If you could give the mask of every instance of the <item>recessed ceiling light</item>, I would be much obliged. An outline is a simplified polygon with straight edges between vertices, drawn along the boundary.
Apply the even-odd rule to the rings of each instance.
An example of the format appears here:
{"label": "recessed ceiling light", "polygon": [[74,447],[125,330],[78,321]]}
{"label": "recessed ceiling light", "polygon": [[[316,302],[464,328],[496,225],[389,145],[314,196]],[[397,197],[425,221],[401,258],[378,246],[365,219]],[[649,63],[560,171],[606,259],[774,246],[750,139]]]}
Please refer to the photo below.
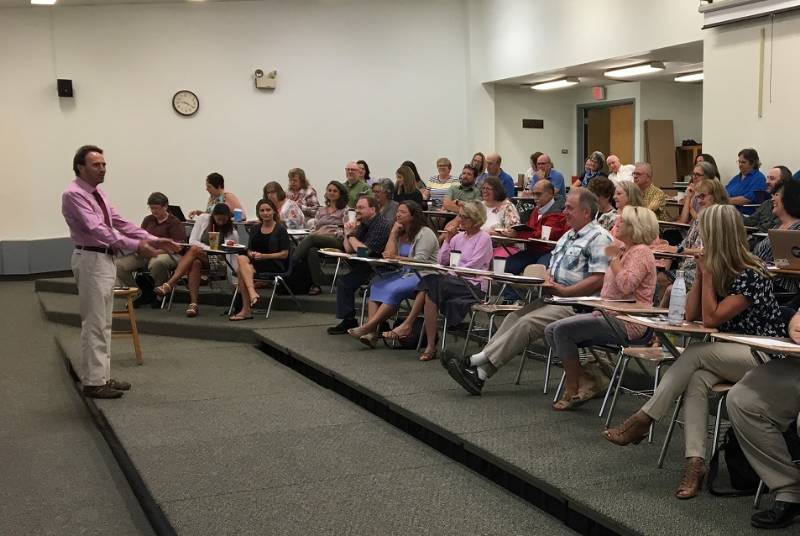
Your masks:
{"label": "recessed ceiling light", "polygon": [[665,67],[662,62],[650,62],[652,63],[643,64],[627,67],[609,70],[604,72],[604,76],[609,77],[631,77],[655,73],[656,72],[663,71]]}
{"label": "recessed ceiling light", "polygon": [[31,4],[34,5],[53,5],[55,4],[57,0],[31,0]]}
{"label": "recessed ceiling light", "polygon": [[675,82],[699,82],[704,80],[704,72],[696,72],[694,73],[690,73],[678,75],[674,79]]}
{"label": "recessed ceiling light", "polygon": [[579,83],[579,79],[576,77],[569,77],[560,79],[544,82],[531,85],[531,89],[542,91],[566,88],[575,85]]}

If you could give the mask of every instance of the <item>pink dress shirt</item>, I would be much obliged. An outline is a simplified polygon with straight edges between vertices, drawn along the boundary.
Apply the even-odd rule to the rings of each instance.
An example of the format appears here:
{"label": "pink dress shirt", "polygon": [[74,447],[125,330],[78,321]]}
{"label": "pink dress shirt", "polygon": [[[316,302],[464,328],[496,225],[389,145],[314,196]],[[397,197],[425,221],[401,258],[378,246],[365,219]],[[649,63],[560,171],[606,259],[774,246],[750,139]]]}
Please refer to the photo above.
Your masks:
{"label": "pink dress shirt", "polygon": [[[137,250],[141,240],[151,240],[157,238],[120,216],[118,212],[114,209],[105,193],[77,177],[62,194],[62,213],[70,229],[70,236],[75,245],[109,248],[119,252],[133,252]],[[104,213],[93,194],[96,188],[109,212],[111,228],[105,222]]]}
{"label": "pink dress shirt", "polygon": [[[615,275],[610,266],[605,273],[601,295],[603,299],[615,300],[622,299],[635,299],[638,304],[652,306],[656,283],[656,261],[648,245],[639,244],[623,251],[619,259],[622,264],[622,269]],[[634,340],[643,336],[646,330],[645,326],[624,323],[629,339]]]}

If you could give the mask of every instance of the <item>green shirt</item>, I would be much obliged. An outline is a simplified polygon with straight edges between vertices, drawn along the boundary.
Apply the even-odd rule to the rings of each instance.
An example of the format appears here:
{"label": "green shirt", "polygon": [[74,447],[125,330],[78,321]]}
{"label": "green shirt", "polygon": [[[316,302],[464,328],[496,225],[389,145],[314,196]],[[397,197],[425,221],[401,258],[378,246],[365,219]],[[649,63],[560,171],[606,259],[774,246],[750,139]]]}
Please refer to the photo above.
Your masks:
{"label": "green shirt", "polygon": [[352,185],[347,180],[343,183],[348,192],[348,207],[355,208],[358,198],[365,193],[371,196],[372,194],[370,186],[365,182],[361,180]]}
{"label": "green shirt", "polygon": [[480,191],[476,185],[472,185],[466,188],[459,183],[451,185],[446,194],[445,195],[445,199],[456,201],[475,201],[481,199]]}

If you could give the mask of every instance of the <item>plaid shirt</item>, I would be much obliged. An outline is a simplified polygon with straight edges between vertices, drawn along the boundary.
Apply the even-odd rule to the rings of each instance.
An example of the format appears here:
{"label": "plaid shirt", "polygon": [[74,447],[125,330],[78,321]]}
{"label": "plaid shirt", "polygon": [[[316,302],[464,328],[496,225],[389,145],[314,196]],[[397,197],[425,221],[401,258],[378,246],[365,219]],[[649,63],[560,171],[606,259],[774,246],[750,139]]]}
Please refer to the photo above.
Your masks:
{"label": "plaid shirt", "polygon": [[553,250],[549,270],[556,283],[567,286],[575,285],[593,273],[604,273],[608,268],[608,259],[605,254],[604,250],[612,241],[611,235],[596,222],[592,221],[578,231],[571,230],[562,236]]}
{"label": "plaid shirt", "polygon": [[371,257],[380,257],[383,252],[389,237],[390,232],[394,222],[389,222],[382,214],[378,214],[368,222],[360,224],[352,234],[368,248],[369,248]]}

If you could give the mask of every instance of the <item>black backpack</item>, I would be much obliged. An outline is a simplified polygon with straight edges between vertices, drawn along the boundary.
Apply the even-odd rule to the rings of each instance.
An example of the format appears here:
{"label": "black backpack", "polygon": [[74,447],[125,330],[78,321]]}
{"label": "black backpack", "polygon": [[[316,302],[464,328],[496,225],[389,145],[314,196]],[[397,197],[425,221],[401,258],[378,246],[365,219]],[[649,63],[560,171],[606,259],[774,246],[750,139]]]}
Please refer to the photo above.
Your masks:
{"label": "black backpack", "polygon": [[[727,431],[719,447],[711,460],[707,477],[707,489],[713,495],[734,497],[755,495],[760,479],[756,472],[754,471],[741,448],[732,426]],[[719,471],[719,461],[720,453],[724,453],[725,461],[729,476],[732,490],[722,490],[714,488],[714,483]]]}

